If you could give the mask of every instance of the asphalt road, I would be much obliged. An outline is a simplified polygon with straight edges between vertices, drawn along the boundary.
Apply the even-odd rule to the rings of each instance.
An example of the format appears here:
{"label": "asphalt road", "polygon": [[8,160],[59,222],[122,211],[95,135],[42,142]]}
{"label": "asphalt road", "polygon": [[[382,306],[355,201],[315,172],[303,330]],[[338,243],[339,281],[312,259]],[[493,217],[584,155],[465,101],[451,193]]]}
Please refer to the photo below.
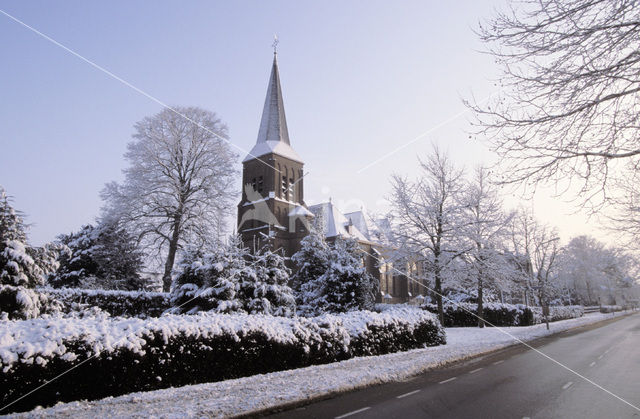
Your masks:
{"label": "asphalt road", "polygon": [[[423,374],[408,381],[376,386],[271,415],[275,418],[483,418],[623,418],[640,417],[640,313],[584,327],[532,342],[532,346],[575,372],[570,371],[535,351],[519,345],[482,357]],[[614,396],[622,398],[638,408],[632,407]],[[591,380],[602,388],[586,380]]]}

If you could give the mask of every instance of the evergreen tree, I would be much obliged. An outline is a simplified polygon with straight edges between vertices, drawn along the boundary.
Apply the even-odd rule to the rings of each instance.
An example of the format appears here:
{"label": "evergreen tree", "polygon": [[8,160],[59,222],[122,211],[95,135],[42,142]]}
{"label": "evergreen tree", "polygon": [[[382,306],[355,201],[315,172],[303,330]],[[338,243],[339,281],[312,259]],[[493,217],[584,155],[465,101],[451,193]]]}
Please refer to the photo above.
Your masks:
{"label": "evergreen tree", "polygon": [[178,268],[180,272],[173,282],[171,297],[172,309],[169,310],[174,313],[195,313],[199,311],[211,311],[223,313],[238,312],[243,310],[243,305],[238,294],[239,282],[248,281],[247,277],[255,274],[246,262],[247,250],[238,244],[238,239],[233,238],[228,245],[221,246],[213,252],[205,252],[200,249],[188,249],[183,252],[183,256]]}
{"label": "evergreen tree", "polygon": [[38,271],[38,267],[28,251],[27,239],[23,220],[20,214],[16,212],[10,203],[10,201],[3,188],[0,187],[0,285],[22,286],[31,288],[42,284],[42,278]]}
{"label": "evergreen tree", "polygon": [[337,239],[332,249],[329,269],[320,277],[320,281],[323,285],[321,304],[322,311],[331,312],[342,312],[358,310],[372,310],[375,303],[375,297],[378,291],[378,282],[366,272],[359,245],[355,239],[350,238],[346,239]]}
{"label": "evergreen tree", "polygon": [[36,292],[33,288],[43,284],[43,270],[32,256],[36,251],[28,246],[24,223],[20,214],[11,206],[10,201],[3,188],[0,186],[0,307],[1,317],[18,318],[31,318],[36,317],[43,311],[57,307],[54,301],[50,301],[45,295]]}
{"label": "evergreen tree", "polygon": [[298,313],[305,315],[311,315],[315,314],[318,301],[322,298],[323,286],[321,279],[329,267],[329,258],[331,251],[328,245],[321,234],[313,227],[309,234],[302,239],[300,250],[291,257],[296,265],[297,270],[293,277],[293,286],[296,292],[296,298],[298,306]]}
{"label": "evergreen tree", "polygon": [[134,290],[143,288],[143,281],[140,277],[139,273],[143,265],[143,256],[130,234],[120,226],[117,221],[105,219],[99,222],[96,226],[90,225],[83,226],[79,232],[59,236],[58,240],[62,246],[67,246],[70,252],[63,252],[60,257],[60,267],[51,282],[55,286]]}
{"label": "evergreen tree", "polygon": [[246,311],[253,314],[258,313],[289,317],[294,316],[296,306],[293,291],[288,285],[291,272],[286,266],[284,257],[277,252],[273,252],[267,245],[256,254],[252,256],[252,275],[246,275],[240,284],[240,295],[243,301]]}
{"label": "evergreen tree", "polygon": [[327,269],[329,264],[328,260],[330,251],[329,247],[321,233],[312,227],[310,233],[301,240],[300,250],[292,256],[292,260],[296,265],[297,269],[293,277],[293,285],[295,290],[300,290],[303,285],[312,281],[320,277]]}
{"label": "evergreen tree", "polygon": [[343,312],[356,310],[373,309],[379,284],[377,280],[368,274],[364,265],[360,248],[356,240],[351,238],[345,239],[338,238],[333,245],[329,246],[317,232],[313,232],[302,240],[301,250],[292,257],[300,269],[296,275],[296,279],[299,303],[299,312],[304,315],[313,315],[325,312]]}

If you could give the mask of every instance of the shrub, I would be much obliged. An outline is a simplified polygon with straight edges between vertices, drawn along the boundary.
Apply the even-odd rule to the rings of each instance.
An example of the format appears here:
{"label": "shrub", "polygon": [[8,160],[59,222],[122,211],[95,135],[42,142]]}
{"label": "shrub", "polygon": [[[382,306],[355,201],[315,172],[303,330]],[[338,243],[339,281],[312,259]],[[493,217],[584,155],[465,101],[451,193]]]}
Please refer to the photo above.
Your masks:
{"label": "shrub", "polygon": [[60,302],[62,311],[66,313],[81,311],[88,308],[96,307],[112,316],[139,317],[157,317],[170,307],[169,294],[164,293],[137,291],[95,290],[68,288],[53,289],[49,288],[37,289],[41,293]]}
{"label": "shrub", "polygon": [[[510,326],[529,326],[543,322],[542,309],[539,307],[528,307],[519,304],[517,305],[494,303],[485,303],[483,311],[483,317],[487,326],[509,327]],[[477,326],[478,320],[476,316],[477,312],[477,304],[473,303],[444,304],[444,327],[472,327]],[[554,306],[550,308],[549,321],[556,321],[580,317],[584,314],[584,308],[581,306]],[[437,307],[431,303],[421,306],[426,310],[437,314]]]}
{"label": "shrub", "polygon": [[4,389],[0,397],[0,402],[5,405],[72,367],[77,367],[58,378],[54,385],[47,385],[11,406],[12,411],[27,410],[39,405],[46,406],[61,401],[102,398],[133,392],[207,382],[343,360],[353,356],[385,354],[394,351],[443,344],[445,340],[444,332],[433,315],[419,310],[405,308],[379,313],[367,312],[327,315],[315,318],[290,318],[261,315],[201,313],[196,315],[169,315],[148,320],[100,317],[84,318],[50,318],[0,322],[0,387]]}
{"label": "shrub", "polygon": [[611,313],[624,310],[623,309],[623,307],[615,305],[604,305],[600,307],[600,312],[603,313]]}
{"label": "shrub", "polygon": [[30,319],[38,317],[42,314],[59,312],[63,310],[63,305],[55,298],[32,289],[20,286],[0,285],[0,305],[2,314],[9,319]]}

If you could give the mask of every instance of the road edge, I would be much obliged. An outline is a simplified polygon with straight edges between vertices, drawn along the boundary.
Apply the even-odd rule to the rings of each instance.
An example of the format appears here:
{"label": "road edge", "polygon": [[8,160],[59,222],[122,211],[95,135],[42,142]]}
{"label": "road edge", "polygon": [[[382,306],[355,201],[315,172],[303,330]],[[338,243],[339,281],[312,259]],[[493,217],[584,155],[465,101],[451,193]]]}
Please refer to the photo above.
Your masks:
{"label": "road edge", "polygon": [[330,399],[340,395],[393,382],[404,381],[425,373],[450,367],[455,364],[461,363],[499,353],[501,351],[507,350],[524,342],[533,346],[537,342],[541,342],[548,338],[587,327],[594,328],[601,327],[614,321],[617,321],[635,314],[639,314],[638,311],[612,313],[611,317],[601,319],[592,323],[583,324],[554,332],[544,336],[527,339],[515,340],[511,343],[479,352],[447,360],[439,364],[430,366],[420,372],[408,376],[402,380],[385,380],[378,382],[360,385],[349,389],[330,391],[320,395],[316,395],[306,399],[289,402],[265,408],[252,410],[228,416],[237,419],[260,417],[279,412],[291,410],[317,402]]}

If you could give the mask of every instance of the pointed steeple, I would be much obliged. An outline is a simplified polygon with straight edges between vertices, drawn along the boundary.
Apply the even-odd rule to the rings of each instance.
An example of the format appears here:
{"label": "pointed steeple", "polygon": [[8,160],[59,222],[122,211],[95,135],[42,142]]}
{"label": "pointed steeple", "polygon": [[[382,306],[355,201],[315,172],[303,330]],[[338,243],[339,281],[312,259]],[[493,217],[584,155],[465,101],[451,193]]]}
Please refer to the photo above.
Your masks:
{"label": "pointed steeple", "polygon": [[277,55],[274,50],[274,58],[266,96],[263,111],[257,142],[276,141],[281,141],[290,145],[283,100],[277,59]]}
{"label": "pointed steeple", "polygon": [[274,51],[274,57],[266,96],[259,130],[256,144],[242,162],[245,162],[269,153],[274,153],[295,161],[303,162],[297,153],[291,148],[285,113],[276,52]]}

